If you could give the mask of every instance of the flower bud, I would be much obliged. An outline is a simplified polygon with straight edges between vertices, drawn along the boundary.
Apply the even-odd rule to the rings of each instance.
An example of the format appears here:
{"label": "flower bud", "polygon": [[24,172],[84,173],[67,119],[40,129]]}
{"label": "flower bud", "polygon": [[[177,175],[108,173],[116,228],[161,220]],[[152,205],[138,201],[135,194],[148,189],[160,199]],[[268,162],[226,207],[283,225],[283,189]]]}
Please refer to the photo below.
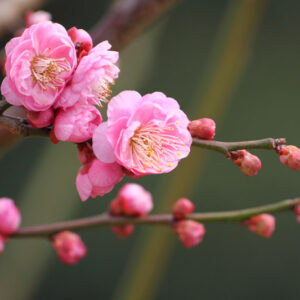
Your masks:
{"label": "flower bud", "polygon": [[180,221],[174,225],[174,230],[185,247],[189,248],[195,246],[201,242],[205,233],[205,230],[204,225],[198,222],[191,220],[183,220],[181,221]]}
{"label": "flower bud", "polygon": [[19,210],[15,205],[13,200],[8,198],[0,198],[0,234],[3,235],[9,235],[15,232],[18,228],[20,224],[21,220],[21,216]]}
{"label": "flower bud", "polygon": [[179,198],[181,199],[177,200],[173,207],[173,217],[176,219],[184,219],[187,215],[192,213],[194,210],[194,205],[189,199],[185,198]]}
{"label": "flower bud", "polygon": [[300,223],[300,205],[296,205],[294,208],[294,211],[296,215],[297,221],[298,222]]}
{"label": "flower bud", "polygon": [[109,211],[110,215],[115,216],[122,216],[123,214],[123,212],[120,200],[121,199],[117,198],[113,200],[112,200],[110,204]]}
{"label": "flower bud", "polygon": [[112,226],[111,228],[114,234],[119,237],[122,238],[126,238],[130,236],[134,230],[134,225],[130,224],[126,224],[128,225]]}
{"label": "flower bud", "polygon": [[49,126],[53,123],[54,117],[54,112],[52,108],[49,109],[45,111],[41,111],[37,112],[33,111],[26,111],[26,117],[31,126],[35,128],[41,128]]}
{"label": "flower bud", "polygon": [[92,48],[93,46],[93,42],[91,36],[85,30],[81,29],[77,29],[76,27],[73,27],[68,30],[68,34],[73,42],[75,46],[79,60],[84,56],[87,55]]}
{"label": "flower bud", "polygon": [[25,16],[25,23],[26,27],[29,27],[35,24],[37,24],[43,22],[50,21],[52,18],[51,14],[48,12],[40,10],[41,11],[35,11],[37,12],[32,11],[28,11]]}
{"label": "flower bud", "polygon": [[54,126],[54,132],[57,139],[63,141],[67,141],[76,143],[80,143],[88,140],[92,137],[93,133],[98,126],[102,121],[101,115],[97,108],[91,105],[85,105],[77,104],[71,107],[70,107],[65,110],[61,109],[57,115],[55,119]]}
{"label": "flower bud", "polygon": [[293,170],[300,170],[300,150],[298,147],[291,145],[287,145],[289,146],[284,146],[278,151],[280,155],[280,162],[286,165]]}
{"label": "flower bud", "polygon": [[118,197],[120,200],[124,214],[131,217],[144,216],[148,214],[152,210],[153,206],[152,197],[151,193],[146,190],[141,186],[137,184],[132,183],[128,183],[123,186],[119,192]]}
{"label": "flower bud", "polygon": [[272,215],[268,214],[262,214],[249,218],[246,222],[250,231],[257,233],[259,235],[267,238],[270,237],[275,229],[275,219]]}
{"label": "flower bud", "polygon": [[93,152],[92,146],[88,143],[83,143],[85,144],[79,144],[77,145],[78,151],[78,157],[80,161],[82,164],[86,164],[90,163],[94,158],[95,160],[95,156]]}
{"label": "flower bud", "polygon": [[261,162],[259,158],[245,150],[237,150],[239,151],[235,151],[232,155],[232,159],[235,164],[239,166],[240,170],[247,176],[253,176],[257,174],[261,167]]}
{"label": "flower bud", "polygon": [[72,232],[68,231],[64,231],[57,234],[53,236],[53,241],[52,239],[53,246],[55,249],[61,262],[67,264],[75,264],[79,262],[87,253],[87,249],[85,245],[81,239],[80,236]]}
{"label": "flower bud", "polygon": [[188,125],[188,129],[193,137],[198,137],[196,138],[211,140],[213,139],[215,135],[216,126],[215,121],[209,118],[202,118],[200,119],[194,120],[189,123]]}

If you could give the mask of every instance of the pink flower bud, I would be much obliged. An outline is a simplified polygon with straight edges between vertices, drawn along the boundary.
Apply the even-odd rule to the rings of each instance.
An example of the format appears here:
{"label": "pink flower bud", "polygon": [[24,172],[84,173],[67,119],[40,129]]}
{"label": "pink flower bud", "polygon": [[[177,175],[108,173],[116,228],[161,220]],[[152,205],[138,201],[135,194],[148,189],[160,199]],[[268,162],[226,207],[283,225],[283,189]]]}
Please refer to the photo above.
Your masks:
{"label": "pink flower bud", "polygon": [[294,211],[296,215],[297,221],[298,222],[300,223],[300,205],[296,205],[294,208]]}
{"label": "pink flower bud", "polygon": [[300,150],[298,147],[291,145],[287,146],[284,146],[278,151],[280,155],[280,162],[286,165],[293,170],[300,170]]}
{"label": "pink flower bud", "polygon": [[80,143],[89,140],[92,136],[95,130],[101,122],[102,118],[100,113],[98,109],[91,105],[85,105],[77,104],[65,110],[61,109],[57,115],[55,119],[54,126],[54,132],[57,139],[63,141],[67,141],[76,143]]}
{"label": "pink flower bud", "polygon": [[119,237],[122,238],[126,238],[130,236],[134,230],[134,225],[130,224],[126,225],[118,226],[112,226],[111,228],[114,234]]}
{"label": "pink flower bud", "polygon": [[191,220],[182,220],[175,224],[174,229],[175,233],[176,233],[183,244],[188,248],[195,246],[201,242],[205,233],[205,230],[204,225],[198,222]]}
{"label": "pink flower bud", "polygon": [[272,215],[268,214],[262,214],[249,218],[246,222],[250,231],[257,233],[259,235],[267,238],[271,236],[275,228],[275,219]]}
{"label": "pink flower bud", "polygon": [[50,13],[45,11],[41,11],[43,10],[34,12],[32,11],[28,11],[25,16],[25,23],[26,27],[29,27],[35,24],[41,23],[42,22],[51,21],[52,17]]}
{"label": "pink flower bud", "polygon": [[115,216],[122,216],[123,214],[123,212],[120,199],[119,198],[115,198],[117,199],[112,200],[110,204],[109,211],[110,215]]}
{"label": "pink flower bud", "polygon": [[15,205],[13,200],[8,198],[0,198],[0,234],[3,235],[9,235],[15,232],[18,228],[20,224],[21,220],[21,216],[19,210]]}
{"label": "pink flower bud", "polygon": [[1,235],[0,236],[0,254],[2,254],[5,248],[5,242],[7,238]]}
{"label": "pink flower bud", "polygon": [[87,253],[87,249],[85,245],[81,239],[80,236],[72,232],[68,231],[64,231],[57,234],[53,236],[53,241],[52,239],[53,246],[55,249],[62,263],[69,264],[75,264],[79,262]]}
{"label": "pink flower bud", "polygon": [[35,128],[41,128],[49,126],[53,123],[54,117],[54,112],[52,108],[47,109],[49,110],[36,112],[34,111],[26,111],[26,117],[31,126]]}
{"label": "pink flower bud", "polygon": [[188,125],[188,129],[193,137],[197,137],[203,139],[211,140],[213,139],[215,135],[216,126],[215,121],[209,118],[202,118],[200,119],[191,121]]}
{"label": "pink flower bud", "polygon": [[148,214],[152,210],[153,206],[152,197],[151,193],[146,190],[141,186],[137,184],[132,183],[128,183],[123,186],[119,192],[118,197],[120,200],[124,214],[128,216],[134,217],[139,216],[144,216]]}
{"label": "pink flower bud", "polygon": [[253,176],[257,174],[261,167],[261,162],[259,158],[245,150],[237,150],[239,151],[235,151],[232,155],[232,159],[235,164],[239,166],[240,170],[247,176]]}
{"label": "pink flower bud", "polygon": [[187,215],[192,213],[194,210],[194,205],[189,199],[185,198],[179,198],[181,199],[177,200],[173,207],[173,217],[176,219],[184,219]]}
{"label": "pink flower bud", "polygon": [[92,48],[93,46],[93,42],[91,37],[89,34],[89,33],[82,29],[78,29],[75,27],[73,27],[68,30],[68,34],[73,42],[75,46],[79,60],[84,56],[87,55]]}

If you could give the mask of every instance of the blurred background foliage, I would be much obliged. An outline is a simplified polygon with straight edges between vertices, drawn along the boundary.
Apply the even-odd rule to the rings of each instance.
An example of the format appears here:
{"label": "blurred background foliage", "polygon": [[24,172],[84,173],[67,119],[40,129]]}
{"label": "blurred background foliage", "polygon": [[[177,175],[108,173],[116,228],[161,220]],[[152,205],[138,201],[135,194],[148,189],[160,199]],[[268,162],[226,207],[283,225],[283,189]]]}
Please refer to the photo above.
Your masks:
{"label": "blurred background foliage", "polygon": [[[300,2],[295,0],[218,0],[208,1],[188,0],[182,2],[123,51],[120,60],[121,74],[114,88],[114,94],[125,89],[136,89],[142,94],[158,90],[178,100],[181,106],[191,119],[206,116],[217,120],[217,139],[227,141],[255,139],[267,137],[286,137],[291,144],[299,145],[300,73]],[[300,288],[297,258],[300,250],[300,227],[291,213],[283,213],[277,216],[277,227],[273,236],[267,240],[248,232],[246,228],[227,224],[206,224],[207,234],[201,246],[187,250],[177,240],[170,228],[140,226],[131,238],[123,241],[115,237],[109,227],[82,232],[82,236],[89,249],[89,255],[76,266],[61,265],[47,241],[37,239],[11,240],[0,260],[0,300],[63,299],[113,299],[117,300],[164,299],[299,299]],[[277,155],[271,152],[257,151],[264,166],[257,176],[250,178],[244,176],[235,165],[217,153],[211,153],[197,148],[173,173],[146,177],[138,181],[153,193],[156,212],[168,212],[178,197],[187,196],[196,204],[197,211],[217,211],[250,207],[299,196],[299,175],[280,164]],[[22,211],[24,225],[52,222],[100,213],[105,210],[124,181],[108,195],[81,203],[75,188],[75,178],[79,163],[75,146],[64,143],[53,145],[44,138],[34,138],[20,141],[1,153],[0,195],[14,198]],[[109,1],[50,0],[40,7],[51,12],[55,21],[67,27],[91,28],[105,12],[109,5]]]}

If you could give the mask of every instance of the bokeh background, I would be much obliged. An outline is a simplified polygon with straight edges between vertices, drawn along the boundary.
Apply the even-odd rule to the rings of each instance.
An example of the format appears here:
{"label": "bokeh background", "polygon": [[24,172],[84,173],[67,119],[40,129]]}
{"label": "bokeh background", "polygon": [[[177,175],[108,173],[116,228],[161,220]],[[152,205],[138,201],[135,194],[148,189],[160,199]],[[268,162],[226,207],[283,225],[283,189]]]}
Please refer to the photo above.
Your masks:
{"label": "bokeh background", "polygon": [[[217,125],[216,139],[227,141],[245,140],[269,137],[286,137],[290,144],[300,145],[299,127],[300,91],[300,2],[296,0],[214,0],[210,1],[184,0],[122,51],[120,60],[121,74],[114,88],[114,94],[125,89],[136,89],[142,94],[159,90],[176,99],[191,119],[205,116],[215,118]],[[76,266],[65,266],[60,263],[48,241],[41,239],[11,240],[0,260],[0,300],[44,300],[111,299],[115,300],[174,299],[239,299],[299,299],[300,288],[299,279],[300,226],[291,212],[277,215],[277,229],[270,239],[261,238],[243,227],[230,224],[206,224],[207,233],[202,244],[192,249],[183,248],[170,228],[147,226],[139,227],[129,239],[121,240],[114,236],[109,228],[100,228],[82,232],[82,236],[89,249],[89,255]],[[197,211],[218,211],[236,209],[265,204],[299,196],[299,174],[280,164],[277,154],[267,151],[257,151],[264,166],[256,177],[245,177],[234,164],[220,155],[196,148],[171,174],[144,177],[139,182],[153,193],[156,212],[168,212],[179,197],[188,196],[196,205]],[[29,225],[60,221],[104,212],[120,187],[120,183],[109,195],[81,203],[76,191],[75,178],[79,165],[75,145],[64,143],[53,145],[43,137],[16,141],[9,147],[1,147],[0,174],[0,194],[15,199],[22,212],[24,225]],[[37,6],[52,13],[54,20],[69,28],[75,26],[89,30],[105,13],[111,1],[84,0],[50,0]],[[8,41],[3,37],[2,46]]]}

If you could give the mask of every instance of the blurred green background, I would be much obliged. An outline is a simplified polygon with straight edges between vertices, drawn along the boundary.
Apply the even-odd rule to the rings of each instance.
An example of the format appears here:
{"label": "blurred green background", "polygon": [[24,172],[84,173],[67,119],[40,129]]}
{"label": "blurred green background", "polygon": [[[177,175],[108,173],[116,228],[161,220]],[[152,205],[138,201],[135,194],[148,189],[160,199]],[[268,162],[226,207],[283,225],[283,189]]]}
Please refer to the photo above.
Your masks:
{"label": "blurred green background", "polygon": [[[136,89],[142,94],[159,90],[176,99],[191,119],[205,116],[215,118],[217,125],[216,139],[227,141],[256,139],[267,137],[286,137],[290,144],[300,145],[299,129],[300,89],[300,2],[296,0],[231,0],[214,0],[210,1],[186,0],[177,6],[123,51],[120,60],[121,74],[114,88],[114,94],[125,89]],[[300,228],[291,212],[277,215],[277,229],[270,239],[261,238],[241,227],[230,224],[206,224],[207,233],[202,244],[192,249],[184,248],[169,228],[140,226],[128,240],[120,240],[112,234],[110,228],[100,228],[82,232],[82,236],[89,249],[89,255],[76,266],[65,266],[60,263],[48,241],[40,239],[11,240],[0,259],[0,300],[58,299],[112,299],[116,300],[173,299],[299,299],[300,288],[299,279]],[[179,197],[186,196],[195,202],[197,211],[216,211],[236,209],[265,204],[299,196],[299,174],[280,164],[277,155],[272,152],[257,151],[264,166],[256,177],[250,178],[243,175],[234,164],[217,153],[194,148],[191,155],[171,174],[144,177],[139,182],[153,193],[156,212],[168,212]],[[79,165],[76,147],[65,143],[53,145],[46,139],[34,138],[20,141],[1,154],[0,194],[15,199],[22,212],[24,225],[54,222],[103,212],[124,181],[106,196],[81,202],[75,189],[75,178]],[[91,28],[107,10],[110,1],[51,0],[40,7],[51,12],[55,21],[67,27]]]}

